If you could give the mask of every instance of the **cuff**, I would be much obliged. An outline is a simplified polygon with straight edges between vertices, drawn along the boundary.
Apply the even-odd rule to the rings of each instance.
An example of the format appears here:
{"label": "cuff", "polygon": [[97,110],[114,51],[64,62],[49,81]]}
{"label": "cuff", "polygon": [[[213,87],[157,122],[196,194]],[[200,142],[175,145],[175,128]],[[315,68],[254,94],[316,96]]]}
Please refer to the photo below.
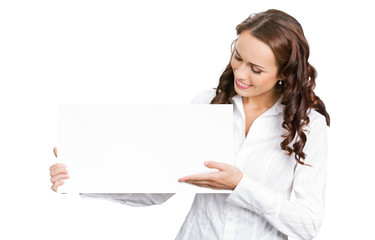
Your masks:
{"label": "cuff", "polygon": [[253,211],[259,214],[259,215],[272,214],[279,211],[281,205],[281,201],[278,201],[280,197],[273,191],[271,190],[247,176],[243,174],[243,176],[236,188],[233,191],[227,198],[226,201],[239,206]]}

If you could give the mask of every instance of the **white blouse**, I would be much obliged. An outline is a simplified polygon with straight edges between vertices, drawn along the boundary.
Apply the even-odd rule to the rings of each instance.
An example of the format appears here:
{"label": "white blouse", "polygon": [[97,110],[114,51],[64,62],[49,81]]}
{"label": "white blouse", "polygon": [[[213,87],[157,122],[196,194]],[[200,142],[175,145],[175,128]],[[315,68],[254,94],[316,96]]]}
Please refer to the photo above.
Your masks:
{"label": "white blouse", "polygon": [[[192,240],[226,239],[241,240],[249,239],[260,240],[271,240],[288,239],[287,236],[299,239],[310,239],[316,236],[322,223],[324,215],[324,203],[326,183],[327,153],[327,126],[324,116],[312,109],[309,114],[310,121],[307,134],[307,141],[303,150],[306,155],[305,163],[312,165],[312,167],[297,164],[293,155],[289,156],[280,147],[280,143],[284,140],[281,136],[285,131],[281,126],[283,119],[283,106],[280,102],[281,98],[269,109],[257,118],[253,123],[246,138],[245,134],[245,115],[241,96],[237,95],[230,100],[233,105],[234,137],[234,157],[233,164],[243,172],[243,177],[236,188],[229,194],[196,194],[193,204],[176,238],[180,240]],[[109,198],[129,205],[140,206],[155,204],[159,204],[170,198],[173,194],[86,194],[80,196]],[[194,97],[192,104],[209,104],[215,95],[215,90],[203,90]],[[291,192],[294,191],[295,199],[291,200]]]}

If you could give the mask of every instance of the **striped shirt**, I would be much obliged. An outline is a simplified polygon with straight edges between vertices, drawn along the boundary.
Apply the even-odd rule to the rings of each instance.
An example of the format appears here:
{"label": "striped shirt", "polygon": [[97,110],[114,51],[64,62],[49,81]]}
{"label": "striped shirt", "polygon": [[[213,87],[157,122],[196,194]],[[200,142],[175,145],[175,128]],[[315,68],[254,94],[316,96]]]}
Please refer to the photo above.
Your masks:
{"label": "striped shirt", "polygon": [[[318,232],[324,216],[324,205],[326,182],[327,154],[327,128],[324,116],[312,109],[309,113],[310,122],[307,128],[307,141],[303,150],[306,155],[305,162],[313,167],[297,164],[293,155],[289,156],[280,147],[285,131],[281,126],[283,119],[283,106],[280,102],[281,98],[268,110],[255,119],[246,137],[245,136],[245,114],[241,96],[237,94],[229,100],[233,105],[233,148],[233,164],[242,171],[243,177],[237,186],[231,193],[201,194],[196,194],[193,204],[176,238],[178,240],[219,240],[246,240],[250,239],[259,240],[275,240],[288,239],[288,236],[299,239],[312,239]],[[138,206],[159,204],[170,198],[174,194],[81,194],[82,196],[101,197],[109,198],[129,205]],[[209,104],[215,95],[215,90],[203,90],[194,97],[192,104]],[[293,192],[295,198],[291,198]]]}

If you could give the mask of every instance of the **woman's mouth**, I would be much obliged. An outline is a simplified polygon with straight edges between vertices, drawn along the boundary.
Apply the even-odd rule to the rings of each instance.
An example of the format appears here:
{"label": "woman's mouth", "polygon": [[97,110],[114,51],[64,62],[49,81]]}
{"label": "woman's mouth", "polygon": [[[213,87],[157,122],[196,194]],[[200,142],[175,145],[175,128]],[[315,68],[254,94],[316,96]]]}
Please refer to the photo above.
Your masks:
{"label": "woman's mouth", "polygon": [[243,89],[247,89],[253,86],[254,85],[247,85],[242,83],[237,79],[235,79],[236,85],[241,88]]}

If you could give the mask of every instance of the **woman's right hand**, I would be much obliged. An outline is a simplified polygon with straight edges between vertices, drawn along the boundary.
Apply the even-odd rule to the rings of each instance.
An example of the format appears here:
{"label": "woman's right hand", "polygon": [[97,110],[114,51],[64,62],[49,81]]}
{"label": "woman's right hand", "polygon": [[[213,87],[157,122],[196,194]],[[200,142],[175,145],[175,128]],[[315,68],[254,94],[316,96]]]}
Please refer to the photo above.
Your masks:
{"label": "woman's right hand", "polygon": [[[57,192],[58,187],[64,184],[63,178],[64,179],[68,179],[69,177],[68,172],[66,169],[66,165],[62,163],[57,163],[55,164],[54,164],[49,168],[50,170],[51,179],[50,179],[53,185],[51,187],[52,190],[56,192]],[[54,154],[56,157],[57,159],[57,151],[56,146],[53,150]]]}

